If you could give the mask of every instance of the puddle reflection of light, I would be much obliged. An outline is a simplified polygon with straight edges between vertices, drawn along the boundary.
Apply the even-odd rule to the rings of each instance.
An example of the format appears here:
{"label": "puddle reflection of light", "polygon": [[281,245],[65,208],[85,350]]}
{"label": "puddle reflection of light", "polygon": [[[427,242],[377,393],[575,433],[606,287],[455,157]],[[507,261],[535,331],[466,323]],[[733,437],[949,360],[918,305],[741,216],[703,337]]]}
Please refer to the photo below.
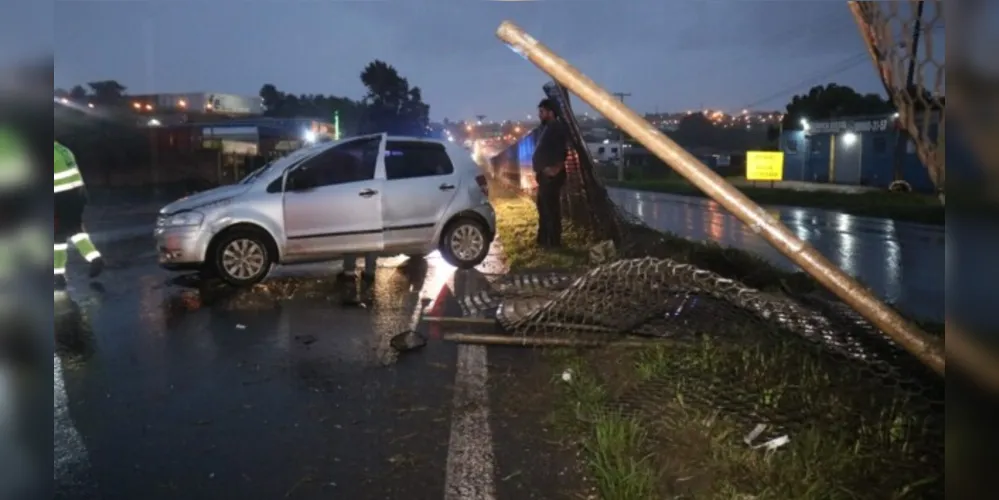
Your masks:
{"label": "puddle reflection of light", "polygon": [[838,214],[836,217],[836,228],[840,239],[839,252],[841,259],[841,267],[843,271],[852,276],[856,276],[856,263],[857,259],[856,252],[856,237],[852,234],[853,224],[853,217],[845,214]]}
{"label": "puddle reflection of light", "polygon": [[809,232],[806,226],[806,215],[804,209],[796,208],[790,211],[794,232],[798,238],[804,241],[808,240]]}
{"label": "puddle reflection of light", "polygon": [[644,218],[645,214],[645,210],[644,209],[646,202],[642,200],[636,196],[636,213],[639,218]]}
{"label": "puddle reflection of light", "polygon": [[886,279],[886,287],[887,291],[886,296],[891,297],[896,297],[901,295],[901,277],[902,269],[900,245],[899,243],[894,220],[887,220],[886,235],[886,270],[887,274]]}
{"label": "puddle reflection of light", "polygon": [[726,216],[717,209],[713,207],[710,211],[709,227],[709,231],[713,239],[720,242],[724,236],[724,225]]}

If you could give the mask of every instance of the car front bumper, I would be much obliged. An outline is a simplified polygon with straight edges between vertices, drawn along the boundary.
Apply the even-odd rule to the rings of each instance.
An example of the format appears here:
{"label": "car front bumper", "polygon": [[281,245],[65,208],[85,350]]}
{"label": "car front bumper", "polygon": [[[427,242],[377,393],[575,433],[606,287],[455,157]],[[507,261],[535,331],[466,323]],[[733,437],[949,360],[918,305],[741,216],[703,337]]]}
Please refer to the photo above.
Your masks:
{"label": "car front bumper", "polygon": [[159,265],[165,269],[176,270],[196,269],[202,267],[212,235],[202,226],[200,227],[158,227],[154,231]]}

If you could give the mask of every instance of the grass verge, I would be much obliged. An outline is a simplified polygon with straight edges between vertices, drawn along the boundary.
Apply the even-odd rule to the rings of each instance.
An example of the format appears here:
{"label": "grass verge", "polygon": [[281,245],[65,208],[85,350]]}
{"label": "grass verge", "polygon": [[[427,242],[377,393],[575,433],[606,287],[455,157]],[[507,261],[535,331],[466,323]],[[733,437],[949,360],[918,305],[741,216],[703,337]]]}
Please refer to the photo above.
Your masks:
{"label": "grass verge", "polygon": [[[822,191],[800,191],[778,188],[750,186],[739,186],[740,191],[756,202],[765,205],[771,205],[816,208],[838,211],[860,216],[888,218],[896,220],[939,225],[945,222],[945,209],[934,196],[915,193],[874,192],[853,194]],[[659,179],[653,180],[607,181],[607,185],[624,188],[688,196],[704,197],[704,193],[684,179]]]}
{"label": "grass verge", "polygon": [[[727,349],[704,340],[687,346],[624,351],[562,352],[560,356],[570,378],[556,380],[562,391],[556,419],[561,430],[580,436],[584,457],[601,497],[607,500],[647,500],[669,498],[779,499],[934,498],[942,494],[943,446],[943,409],[929,410],[923,398],[912,398],[885,386],[867,372],[828,365],[828,357],[803,355],[800,346],[781,344],[751,349]],[[746,439],[756,424],[779,422],[775,430],[747,443]],[[771,451],[761,444],[786,434],[790,441]]]}
{"label": "grass verge", "polygon": [[588,258],[587,235],[570,226],[564,227],[563,238],[563,248],[556,250],[549,250],[538,248],[537,243],[538,214],[534,202],[513,195],[493,196],[492,202],[497,214],[497,232],[510,268],[518,270],[543,269],[573,269],[586,265]]}
{"label": "grass verge", "polygon": [[[560,396],[553,417],[557,429],[579,442],[585,464],[601,495],[605,500],[638,500],[668,498],[842,499],[853,498],[932,498],[940,491],[943,451],[941,410],[930,403],[943,397],[933,385],[924,388],[926,395],[907,392],[862,368],[832,357],[780,332],[768,336],[758,335],[767,325],[734,322],[727,338],[746,339],[735,345],[720,345],[707,340],[694,340],[687,346],[641,350],[549,351],[548,356],[566,371],[569,381],[555,377]],[[587,235],[568,229],[566,251],[546,252],[535,249],[536,212],[531,201],[509,196],[495,198],[500,235],[512,270],[586,266]],[[766,262],[744,252],[669,236],[671,257],[698,265],[762,289],[814,286],[807,274],[779,272]],[[745,444],[744,438],[758,423],[767,423],[791,440],[773,452]],[[752,444],[772,438],[765,435]]]}

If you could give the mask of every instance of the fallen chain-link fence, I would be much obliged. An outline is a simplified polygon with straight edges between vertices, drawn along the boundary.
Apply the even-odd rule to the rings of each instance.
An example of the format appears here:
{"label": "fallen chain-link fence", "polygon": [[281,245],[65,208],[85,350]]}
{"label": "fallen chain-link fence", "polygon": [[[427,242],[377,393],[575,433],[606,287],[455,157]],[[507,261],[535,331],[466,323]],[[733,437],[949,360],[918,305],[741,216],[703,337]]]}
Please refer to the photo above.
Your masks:
{"label": "fallen chain-link fence", "polygon": [[[880,485],[892,483],[885,491],[897,491],[917,481],[922,497],[943,497],[942,472],[944,461],[944,380],[845,303],[816,287],[805,289],[778,282],[747,284],[740,279],[753,274],[753,258],[728,259],[718,248],[678,251],[678,237],[657,231],[615,205],[595,173],[594,162],[585,146],[565,88],[552,81],[543,88],[547,96],[558,102],[560,119],[568,125],[571,139],[568,178],[563,194],[563,219],[598,243],[590,251],[593,268],[583,272],[512,275],[495,280],[487,290],[459,299],[467,315],[494,317],[511,335],[530,337],[605,339],[609,343],[626,335],[670,340],[664,352],[644,353],[643,378],[615,396],[613,404],[626,412],[667,420],[679,402],[723,414],[747,427],[765,425],[764,437],[818,435],[853,451],[835,450],[867,460]],[[503,152],[492,159],[490,167],[495,178],[509,187],[531,186],[531,167],[518,162],[519,155]],[[936,151],[924,148],[920,153],[930,158]]]}

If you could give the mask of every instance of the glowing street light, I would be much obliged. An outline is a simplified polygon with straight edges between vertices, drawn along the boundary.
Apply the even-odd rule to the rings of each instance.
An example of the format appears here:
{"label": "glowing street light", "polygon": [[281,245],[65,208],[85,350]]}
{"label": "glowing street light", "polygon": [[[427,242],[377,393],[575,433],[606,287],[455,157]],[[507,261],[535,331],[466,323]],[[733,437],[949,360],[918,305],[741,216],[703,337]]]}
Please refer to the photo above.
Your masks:
{"label": "glowing street light", "polygon": [[847,132],[843,134],[843,141],[846,146],[851,146],[856,143],[857,139],[857,134],[851,132]]}
{"label": "glowing street light", "polygon": [[808,131],[810,128],[809,122],[806,119],[802,118],[801,121],[800,120],[802,126],[805,131]]}

